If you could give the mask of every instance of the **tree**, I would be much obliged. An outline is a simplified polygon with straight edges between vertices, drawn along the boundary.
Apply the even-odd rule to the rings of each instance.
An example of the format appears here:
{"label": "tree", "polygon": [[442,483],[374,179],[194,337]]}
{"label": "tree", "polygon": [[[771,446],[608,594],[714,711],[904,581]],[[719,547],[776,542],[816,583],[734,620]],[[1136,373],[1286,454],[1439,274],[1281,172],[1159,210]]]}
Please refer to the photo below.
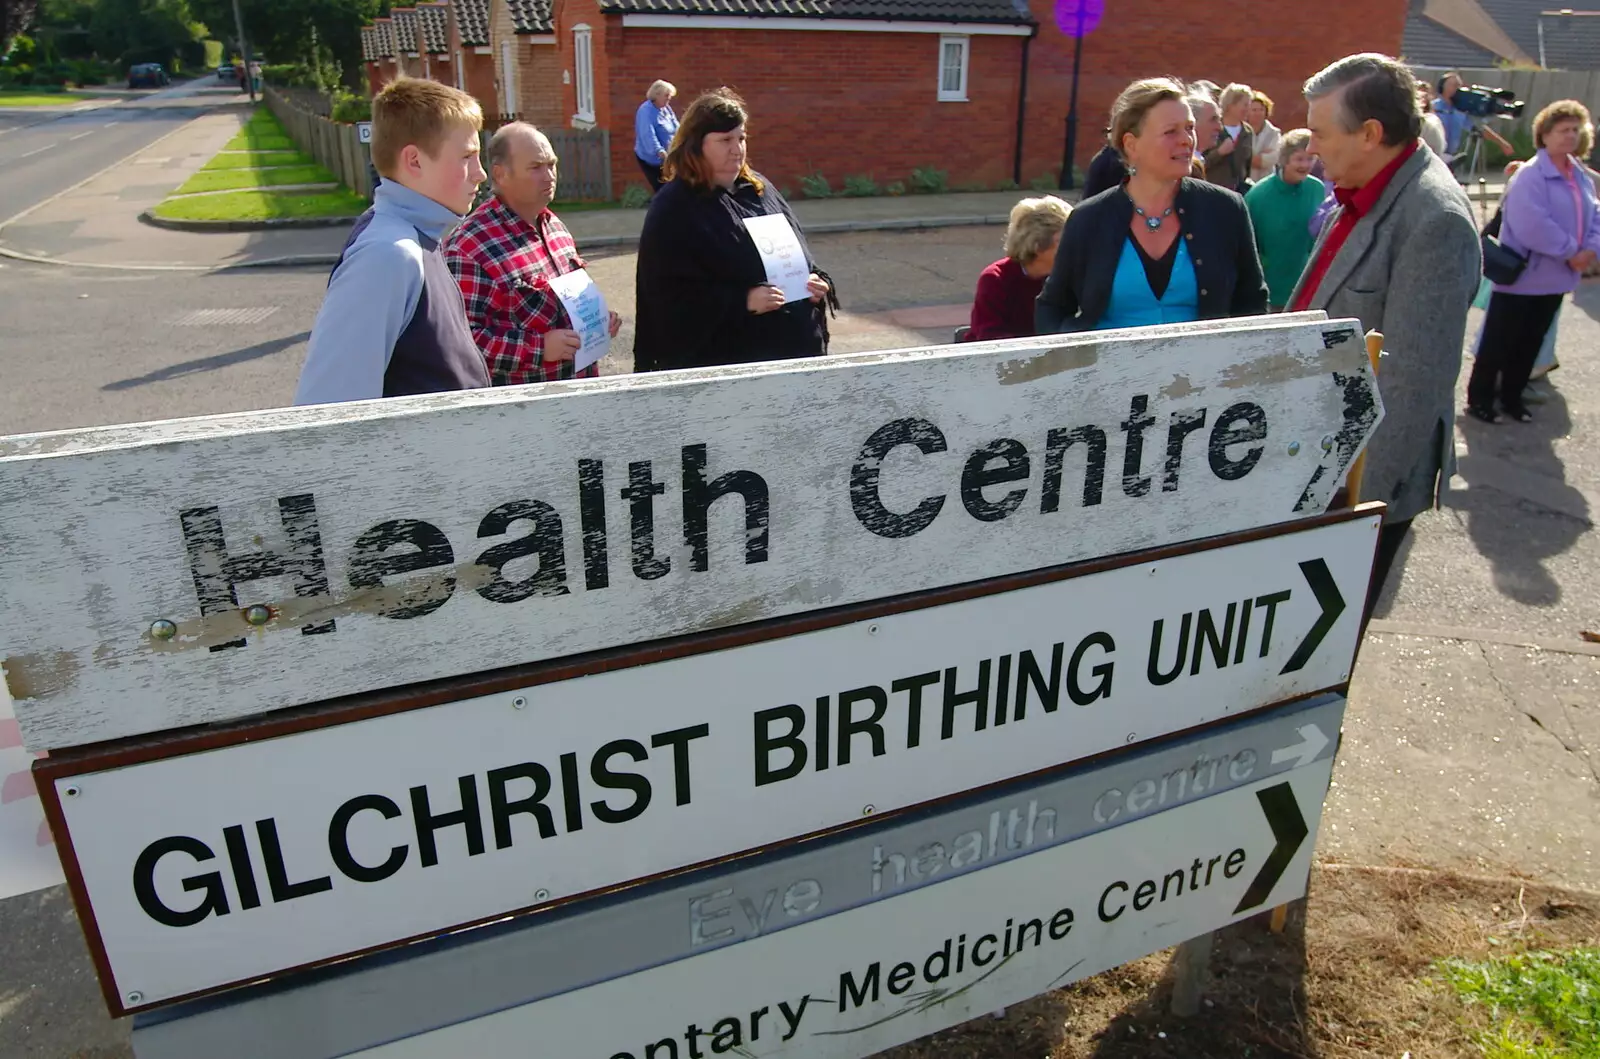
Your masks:
{"label": "tree", "polygon": [[142,62],[159,62],[171,68],[176,57],[192,57],[195,44],[205,36],[205,27],[196,22],[186,0],[94,0],[90,18],[90,38],[97,54],[125,65]]}
{"label": "tree", "polygon": [[[344,82],[354,87],[361,85],[361,26],[379,13],[381,0],[239,0],[246,33],[254,51],[276,63],[299,63],[316,69],[331,61],[340,68]],[[214,30],[217,36],[232,41],[235,36],[232,0],[192,0],[195,15]]]}
{"label": "tree", "polygon": [[7,55],[15,37],[27,30],[31,24],[37,7],[37,0],[0,0],[0,56]]}

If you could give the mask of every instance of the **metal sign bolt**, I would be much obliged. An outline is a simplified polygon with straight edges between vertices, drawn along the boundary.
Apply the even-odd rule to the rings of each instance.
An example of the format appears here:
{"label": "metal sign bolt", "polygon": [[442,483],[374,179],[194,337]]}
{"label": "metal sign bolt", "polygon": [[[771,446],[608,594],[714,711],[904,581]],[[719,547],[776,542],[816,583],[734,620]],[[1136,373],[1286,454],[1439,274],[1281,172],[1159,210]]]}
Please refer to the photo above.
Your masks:
{"label": "metal sign bolt", "polygon": [[869,625],[867,630],[870,635],[876,635],[879,631],[879,625],[875,623],[870,625]]}
{"label": "metal sign bolt", "polygon": [[65,797],[72,798],[78,797],[82,793],[80,785],[73,784],[65,787],[62,792]]}
{"label": "metal sign bolt", "polygon": [[271,607],[258,604],[247,607],[244,611],[245,622],[253,626],[261,626],[267,624],[273,617]]}
{"label": "metal sign bolt", "polygon": [[527,704],[526,698],[518,696],[512,700],[512,705],[514,709],[520,710],[525,708]]}
{"label": "metal sign bolt", "polygon": [[547,889],[542,888],[535,891],[534,895],[535,901],[544,901],[549,899],[551,895]]}
{"label": "metal sign bolt", "polygon": [[166,619],[159,619],[151,623],[149,633],[153,638],[164,641],[172,640],[177,634],[178,630],[176,623]]}
{"label": "metal sign bolt", "polygon": [[128,1004],[138,1004],[142,1002],[144,997],[141,991],[131,991],[126,994],[126,1000]]}
{"label": "metal sign bolt", "polygon": [[1324,454],[1331,454],[1333,449],[1335,438],[1331,435],[1325,435],[1322,439],[1320,445]]}
{"label": "metal sign bolt", "polygon": [[874,804],[868,804],[863,807],[862,814],[864,816],[869,816],[874,814],[876,810]]}
{"label": "metal sign bolt", "polygon": [[1287,449],[1288,456],[1297,456],[1301,447],[1299,441],[1293,441],[1288,444]]}

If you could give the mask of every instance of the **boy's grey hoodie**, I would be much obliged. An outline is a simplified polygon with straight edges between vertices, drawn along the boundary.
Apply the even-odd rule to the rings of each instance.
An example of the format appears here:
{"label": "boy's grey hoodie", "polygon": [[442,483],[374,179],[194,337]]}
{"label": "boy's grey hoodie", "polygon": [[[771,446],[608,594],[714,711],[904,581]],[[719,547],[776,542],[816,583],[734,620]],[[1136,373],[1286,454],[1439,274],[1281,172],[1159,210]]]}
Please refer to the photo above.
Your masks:
{"label": "boy's grey hoodie", "polygon": [[398,183],[385,180],[376,189],[373,208],[361,218],[331,276],[325,300],[315,322],[295,398],[296,405],[350,401],[396,395],[489,386],[486,365],[471,336],[459,290],[437,251],[439,239],[462,218],[450,209]]}

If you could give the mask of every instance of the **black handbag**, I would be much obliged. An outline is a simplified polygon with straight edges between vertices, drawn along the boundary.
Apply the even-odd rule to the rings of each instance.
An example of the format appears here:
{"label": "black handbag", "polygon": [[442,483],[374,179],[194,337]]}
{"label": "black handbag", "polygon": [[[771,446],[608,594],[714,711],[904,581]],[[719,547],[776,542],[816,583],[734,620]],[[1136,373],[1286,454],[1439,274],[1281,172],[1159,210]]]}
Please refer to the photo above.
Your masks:
{"label": "black handbag", "polygon": [[1499,239],[1503,214],[1501,209],[1497,209],[1496,213],[1484,229],[1481,238],[1483,265],[1483,274],[1492,284],[1509,285],[1515,283],[1527,266],[1527,258],[1503,244]]}

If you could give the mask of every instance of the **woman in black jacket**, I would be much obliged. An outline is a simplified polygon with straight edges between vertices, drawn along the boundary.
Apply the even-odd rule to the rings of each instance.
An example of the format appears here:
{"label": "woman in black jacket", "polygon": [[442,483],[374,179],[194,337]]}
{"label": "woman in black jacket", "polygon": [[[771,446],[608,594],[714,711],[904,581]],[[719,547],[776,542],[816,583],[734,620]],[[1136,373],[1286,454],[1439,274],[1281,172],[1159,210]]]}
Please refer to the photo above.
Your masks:
{"label": "woman in black jacket", "polygon": [[[748,167],[745,128],[747,112],[742,99],[726,87],[702,95],[687,109],[662,166],[667,182],[651,201],[641,234],[636,271],[635,370],[640,372],[824,355],[828,342],[827,309],[838,305],[831,281],[814,262],[794,214],[780,192]],[[782,215],[798,240],[808,265],[807,297],[790,300],[770,280],[755,240],[745,224],[748,219]]]}
{"label": "woman in black jacket", "polygon": [[1122,185],[1097,195],[1074,209],[1065,226],[1054,267],[1036,304],[1036,329],[1039,334],[1137,326],[1266,313],[1269,304],[1249,215],[1237,193],[1189,177],[1195,145],[1194,121],[1181,83],[1160,77],[1133,83],[1120,95],[1112,110],[1112,141],[1129,165],[1130,176]]}

